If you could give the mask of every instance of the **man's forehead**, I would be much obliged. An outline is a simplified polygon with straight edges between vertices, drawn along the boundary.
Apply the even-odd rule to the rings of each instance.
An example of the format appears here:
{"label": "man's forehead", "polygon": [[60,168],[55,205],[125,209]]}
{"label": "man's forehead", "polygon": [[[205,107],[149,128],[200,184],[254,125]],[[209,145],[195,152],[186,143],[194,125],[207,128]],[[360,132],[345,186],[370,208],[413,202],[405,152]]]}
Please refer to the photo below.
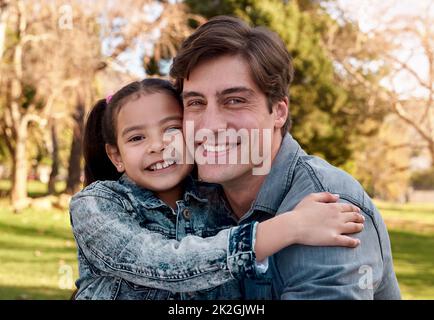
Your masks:
{"label": "man's forehead", "polygon": [[208,95],[216,95],[228,89],[236,87],[245,87],[253,90],[257,89],[254,81],[252,77],[250,68],[245,59],[237,55],[233,56],[223,56],[205,60],[201,62],[193,68],[189,74],[188,78],[184,79],[183,84],[183,92],[187,92],[191,91],[205,93]]}
{"label": "man's forehead", "polygon": [[205,96],[212,95],[216,97],[235,93],[247,95],[255,95],[255,89],[247,85],[233,84],[235,85],[225,85],[220,87],[214,88],[206,88],[201,90],[201,88],[193,89],[194,88],[189,89],[184,87],[182,94],[181,93],[183,99],[193,96]]}

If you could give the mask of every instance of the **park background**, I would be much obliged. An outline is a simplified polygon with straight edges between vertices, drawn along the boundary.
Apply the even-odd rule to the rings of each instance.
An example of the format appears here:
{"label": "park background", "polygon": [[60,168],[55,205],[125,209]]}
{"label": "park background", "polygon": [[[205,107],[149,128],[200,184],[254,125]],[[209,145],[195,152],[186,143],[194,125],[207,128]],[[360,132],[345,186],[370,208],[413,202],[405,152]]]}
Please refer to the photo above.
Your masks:
{"label": "park background", "polygon": [[290,89],[293,126],[291,133],[309,153],[314,154],[347,171],[359,180],[374,199],[386,222],[390,234],[396,272],[405,299],[434,299],[434,1],[331,0],[327,1],[303,0],[187,0],[181,1],[127,0],[118,1],[0,0],[0,299],[69,299],[78,275],[75,244],[69,224],[68,205],[70,196],[82,188],[83,164],[81,151],[84,120],[93,103],[131,81],[149,76],[166,77],[172,60],[180,44],[196,27],[214,15],[225,14],[237,16],[254,25],[266,26],[281,36],[293,58],[296,77]]}

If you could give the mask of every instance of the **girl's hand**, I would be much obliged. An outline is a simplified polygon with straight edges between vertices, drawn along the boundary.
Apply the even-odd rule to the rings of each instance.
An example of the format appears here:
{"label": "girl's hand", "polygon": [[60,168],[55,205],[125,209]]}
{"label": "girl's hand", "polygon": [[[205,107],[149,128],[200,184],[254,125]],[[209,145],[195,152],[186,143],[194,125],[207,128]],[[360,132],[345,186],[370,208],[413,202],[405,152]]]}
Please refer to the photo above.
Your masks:
{"label": "girl's hand", "polygon": [[290,220],[291,231],[294,243],[315,246],[336,246],[355,247],[360,244],[360,240],[349,237],[345,234],[350,234],[357,233],[363,230],[363,223],[365,220],[358,207],[347,203],[337,203],[339,196],[326,192],[320,193],[313,193],[304,198],[293,210],[288,216]]}

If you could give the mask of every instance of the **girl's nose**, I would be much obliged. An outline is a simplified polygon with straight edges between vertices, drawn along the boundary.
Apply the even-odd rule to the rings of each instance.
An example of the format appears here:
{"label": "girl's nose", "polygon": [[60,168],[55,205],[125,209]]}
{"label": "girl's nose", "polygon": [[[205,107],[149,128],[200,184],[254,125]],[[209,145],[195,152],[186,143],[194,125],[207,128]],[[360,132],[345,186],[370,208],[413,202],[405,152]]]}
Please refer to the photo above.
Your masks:
{"label": "girl's nose", "polygon": [[164,143],[162,138],[157,138],[159,139],[153,139],[150,144],[148,149],[148,153],[161,153],[165,148],[166,147]]}

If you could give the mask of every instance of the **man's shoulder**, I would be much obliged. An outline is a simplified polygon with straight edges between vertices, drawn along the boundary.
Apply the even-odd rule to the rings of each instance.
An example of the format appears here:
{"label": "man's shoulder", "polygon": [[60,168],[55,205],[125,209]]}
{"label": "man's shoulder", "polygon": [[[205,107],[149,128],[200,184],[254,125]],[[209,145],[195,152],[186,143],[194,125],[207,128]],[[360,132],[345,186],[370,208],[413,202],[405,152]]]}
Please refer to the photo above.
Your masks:
{"label": "man's shoulder", "polygon": [[297,190],[298,185],[313,192],[328,192],[338,194],[343,198],[358,205],[366,204],[366,201],[370,202],[369,198],[366,194],[364,189],[361,185],[355,178],[345,171],[336,167],[324,160],[318,157],[309,155],[304,155],[299,157],[295,166],[292,181],[291,190]]}
{"label": "man's shoulder", "polygon": [[309,177],[321,186],[322,186],[323,191],[343,191],[354,188],[363,189],[360,183],[355,178],[345,171],[316,156],[300,156],[296,165],[296,172],[297,174],[297,169],[309,175]]}

